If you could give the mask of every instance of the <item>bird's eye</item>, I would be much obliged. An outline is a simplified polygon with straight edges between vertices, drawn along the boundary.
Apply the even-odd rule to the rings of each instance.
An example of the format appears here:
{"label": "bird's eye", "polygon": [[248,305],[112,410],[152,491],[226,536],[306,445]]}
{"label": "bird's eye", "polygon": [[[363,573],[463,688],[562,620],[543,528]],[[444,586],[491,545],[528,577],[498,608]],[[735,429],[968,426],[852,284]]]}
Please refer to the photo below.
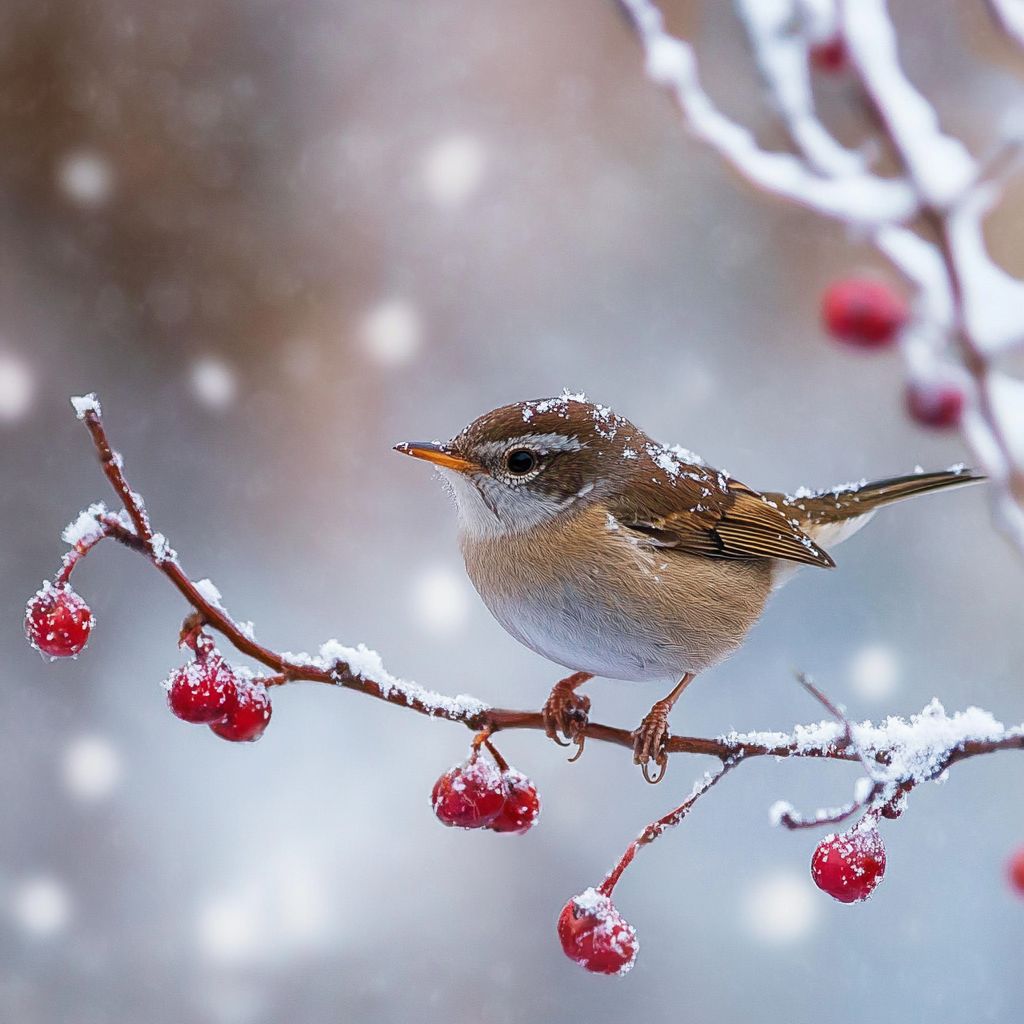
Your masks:
{"label": "bird's eye", "polygon": [[516,449],[507,454],[506,461],[508,471],[515,475],[524,475],[532,471],[538,462],[533,452],[526,449]]}

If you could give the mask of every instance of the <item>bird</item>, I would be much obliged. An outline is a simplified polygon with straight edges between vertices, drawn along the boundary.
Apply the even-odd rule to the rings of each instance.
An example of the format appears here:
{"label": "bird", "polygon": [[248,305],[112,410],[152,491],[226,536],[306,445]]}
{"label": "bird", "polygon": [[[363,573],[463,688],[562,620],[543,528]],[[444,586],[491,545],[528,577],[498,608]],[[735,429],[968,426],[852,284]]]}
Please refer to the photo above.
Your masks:
{"label": "bird", "polygon": [[682,447],[659,444],[626,418],[576,392],[563,391],[560,396],[506,404],[477,418],[447,442],[402,442],[394,450],[433,464],[449,487],[457,510],[459,542],[468,576],[492,616],[515,640],[573,673],[555,684],[543,708],[545,731],[557,743],[577,745],[576,758],[582,753],[591,701],[578,688],[595,676],[629,681],[674,680],[672,691],[652,706],[634,733],[633,759],[650,783],[666,772],[670,711],[693,679],[735,652],[763,612],[770,595],[805,565],[829,570],[837,564],[827,550],[858,531],[879,508],[905,498],[985,479],[963,466],[792,493],[755,490]]}

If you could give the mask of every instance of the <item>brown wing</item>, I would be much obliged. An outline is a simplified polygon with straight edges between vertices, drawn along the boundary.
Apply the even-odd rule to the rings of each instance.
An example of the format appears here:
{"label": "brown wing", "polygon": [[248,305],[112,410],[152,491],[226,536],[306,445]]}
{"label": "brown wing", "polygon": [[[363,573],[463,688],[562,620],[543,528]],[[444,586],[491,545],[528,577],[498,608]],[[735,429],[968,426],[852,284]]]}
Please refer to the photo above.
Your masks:
{"label": "brown wing", "polygon": [[707,467],[683,464],[676,473],[667,473],[654,464],[649,478],[635,486],[610,510],[619,524],[644,537],[647,543],[709,557],[728,558],[775,558],[822,567],[833,567],[835,561],[773,503],[758,492]]}

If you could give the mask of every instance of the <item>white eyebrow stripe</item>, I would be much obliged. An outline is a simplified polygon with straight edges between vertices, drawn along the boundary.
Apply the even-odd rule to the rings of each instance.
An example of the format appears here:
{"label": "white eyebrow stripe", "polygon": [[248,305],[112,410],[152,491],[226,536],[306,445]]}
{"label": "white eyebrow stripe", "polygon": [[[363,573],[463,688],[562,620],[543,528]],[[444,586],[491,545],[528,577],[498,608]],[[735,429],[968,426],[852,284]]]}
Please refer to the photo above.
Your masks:
{"label": "white eyebrow stripe", "polygon": [[495,456],[518,447],[528,448],[543,454],[555,452],[570,452],[582,450],[585,445],[576,437],[554,433],[532,433],[518,436],[502,442],[495,441],[482,443],[478,446],[482,454],[489,456]]}

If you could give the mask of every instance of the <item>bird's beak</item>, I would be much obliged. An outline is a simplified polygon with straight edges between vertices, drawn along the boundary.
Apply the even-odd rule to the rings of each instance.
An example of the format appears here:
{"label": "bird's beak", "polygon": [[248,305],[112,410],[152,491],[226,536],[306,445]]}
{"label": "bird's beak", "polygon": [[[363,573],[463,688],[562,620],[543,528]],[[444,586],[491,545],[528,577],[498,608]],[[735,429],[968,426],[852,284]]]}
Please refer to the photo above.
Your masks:
{"label": "bird's beak", "polygon": [[475,471],[480,468],[477,464],[458,455],[453,452],[450,445],[433,442],[410,442],[401,443],[394,446],[394,450],[413,457],[425,460],[443,468],[465,473]]}

